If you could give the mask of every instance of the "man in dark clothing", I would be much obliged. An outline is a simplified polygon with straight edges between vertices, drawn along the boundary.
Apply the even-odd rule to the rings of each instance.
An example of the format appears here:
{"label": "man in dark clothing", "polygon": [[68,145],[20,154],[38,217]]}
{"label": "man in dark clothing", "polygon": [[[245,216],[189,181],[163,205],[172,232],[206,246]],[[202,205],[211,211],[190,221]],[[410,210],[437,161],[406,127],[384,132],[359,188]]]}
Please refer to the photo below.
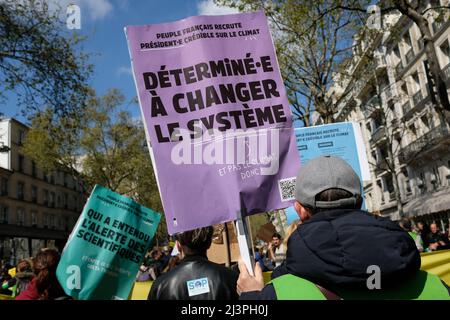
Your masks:
{"label": "man in dark clothing", "polygon": [[431,251],[450,249],[449,241],[448,240],[443,233],[440,232],[436,223],[432,223],[431,225],[430,223],[430,232],[427,237],[427,238],[429,245],[428,247],[430,252]]}
{"label": "man in dark clothing", "polygon": [[158,278],[153,284],[148,297],[149,300],[238,300],[236,289],[238,274],[227,268],[218,264],[209,261],[206,255],[206,253],[212,243],[213,227],[207,227],[181,233],[176,236],[177,240],[176,244],[182,256],[181,263],[171,271]]}
{"label": "man in dark clothing", "polygon": [[321,157],[311,160],[301,168],[297,177],[294,206],[303,222],[289,238],[285,263],[273,271],[272,282],[265,287],[259,265],[255,265],[255,277],[250,276],[243,263],[239,263],[240,271],[237,290],[241,293],[241,299],[262,299],[266,300],[279,299],[400,299],[428,298],[445,299],[450,297],[447,289],[438,278],[420,271],[420,255],[412,238],[395,223],[386,218],[378,217],[361,210],[362,201],[360,180],[354,171],[344,160],[334,157]]}

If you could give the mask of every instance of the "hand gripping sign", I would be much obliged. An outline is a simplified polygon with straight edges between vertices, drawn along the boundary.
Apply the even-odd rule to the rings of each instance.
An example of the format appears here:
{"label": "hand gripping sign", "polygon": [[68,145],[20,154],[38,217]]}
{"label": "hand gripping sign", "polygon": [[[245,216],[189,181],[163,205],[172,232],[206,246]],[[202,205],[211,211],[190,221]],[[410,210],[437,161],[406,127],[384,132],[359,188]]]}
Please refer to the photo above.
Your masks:
{"label": "hand gripping sign", "polygon": [[218,16],[197,16],[170,23],[140,26],[129,26],[125,28],[130,53],[135,81],[151,154],[170,234],[234,220],[241,207],[240,203],[241,197],[249,215],[289,206],[293,198],[293,183],[300,164],[292,127],[292,116],[279,70],[266,18],[262,12]]}

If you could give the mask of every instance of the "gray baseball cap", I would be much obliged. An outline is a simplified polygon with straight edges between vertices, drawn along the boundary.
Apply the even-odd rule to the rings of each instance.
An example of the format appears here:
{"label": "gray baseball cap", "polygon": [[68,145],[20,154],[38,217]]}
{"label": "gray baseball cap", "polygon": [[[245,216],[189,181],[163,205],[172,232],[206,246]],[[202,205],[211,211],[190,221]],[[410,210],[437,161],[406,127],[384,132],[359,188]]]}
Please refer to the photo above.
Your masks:
{"label": "gray baseball cap", "polygon": [[[338,157],[330,156],[322,156],[309,160],[306,164],[300,168],[296,181],[295,198],[304,206],[314,209],[318,208],[327,209],[347,207],[361,203],[361,183],[359,177],[350,165],[344,160]],[[329,189],[342,189],[347,191],[353,195],[352,197],[333,201],[316,201],[316,196],[322,192]]]}

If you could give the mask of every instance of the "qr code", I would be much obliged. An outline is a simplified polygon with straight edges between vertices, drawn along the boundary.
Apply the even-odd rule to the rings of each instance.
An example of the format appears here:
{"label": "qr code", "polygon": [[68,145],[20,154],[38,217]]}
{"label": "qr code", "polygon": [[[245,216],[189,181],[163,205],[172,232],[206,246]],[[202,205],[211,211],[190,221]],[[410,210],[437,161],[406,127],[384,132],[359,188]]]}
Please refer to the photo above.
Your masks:
{"label": "qr code", "polygon": [[288,178],[279,180],[278,183],[280,195],[282,201],[287,201],[294,200],[295,198],[295,193],[296,177],[291,177],[293,178]]}

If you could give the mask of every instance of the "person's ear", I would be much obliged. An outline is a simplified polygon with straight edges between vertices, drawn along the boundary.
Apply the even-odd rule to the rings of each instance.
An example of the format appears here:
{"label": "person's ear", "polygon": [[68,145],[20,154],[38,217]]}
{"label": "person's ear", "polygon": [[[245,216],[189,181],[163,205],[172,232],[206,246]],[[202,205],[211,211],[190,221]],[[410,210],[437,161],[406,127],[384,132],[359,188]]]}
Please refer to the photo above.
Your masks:
{"label": "person's ear", "polygon": [[294,206],[295,209],[302,222],[305,221],[307,221],[311,216],[310,210],[301,205],[301,203],[297,201],[295,201]]}

